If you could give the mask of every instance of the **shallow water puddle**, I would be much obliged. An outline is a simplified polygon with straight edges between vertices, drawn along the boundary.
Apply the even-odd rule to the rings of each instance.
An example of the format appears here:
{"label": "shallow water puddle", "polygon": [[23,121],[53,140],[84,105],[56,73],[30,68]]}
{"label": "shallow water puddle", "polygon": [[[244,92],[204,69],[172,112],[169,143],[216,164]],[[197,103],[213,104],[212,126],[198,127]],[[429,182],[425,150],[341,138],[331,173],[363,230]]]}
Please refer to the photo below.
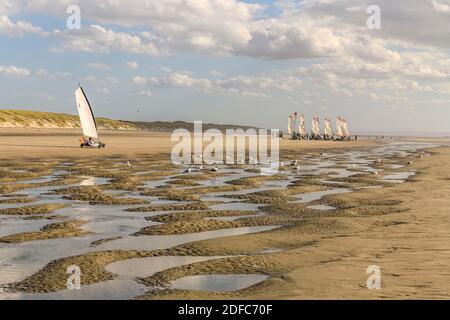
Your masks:
{"label": "shallow water puddle", "polygon": [[171,283],[171,288],[181,290],[193,290],[217,292],[230,292],[243,289],[264,281],[269,278],[267,275],[255,274],[231,274],[229,275],[201,275],[184,277],[176,280]]}
{"label": "shallow water puddle", "polygon": [[301,199],[293,202],[296,203],[306,203],[318,200],[327,195],[332,195],[337,194],[348,193],[352,191],[351,189],[343,188],[337,188],[339,189],[335,189],[320,191],[308,193],[300,194],[297,196]]}
{"label": "shallow water puddle", "polygon": [[284,251],[284,249],[280,248],[270,248],[262,250],[258,253],[267,254],[276,253]]}
{"label": "shallow water puddle", "polygon": [[8,300],[9,299],[34,300],[130,300],[137,296],[142,295],[148,290],[148,287],[130,279],[117,279],[89,285],[82,285],[80,289],[69,290],[69,289],[56,292],[46,293],[26,293],[0,292],[0,299]]}
{"label": "shallow water puddle", "polygon": [[137,218],[108,219],[101,221],[96,221],[90,222],[82,226],[81,228],[87,231],[92,232],[99,234],[103,234],[113,236],[126,236],[130,234],[134,233],[140,230],[141,228],[154,225],[158,225],[160,223],[145,220],[145,218],[141,217],[135,217]]}
{"label": "shallow water puddle", "polygon": [[55,211],[55,213],[68,218],[87,221],[89,222],[81,226],[81,229],[97,234],[101,234],[113,237],[118,236],[125,236],[138,231],[143,227],[158,224],[158,223],[151,221],[147,221],[144,216],[131,212],[124,211],[124,209],[129,208],[134,206],[95,205],[92,205],[81,202],[75,205]]}
{"label": "shallow water puddle", "polygon": [[0,247],[0,284],[8,283],[22,280],[43,268],[46,264],[53,260],[76,255],[96,250],[90,247],[91,242],[104,238],[100,235],[89,235],[83,237],[33,241],[19,244],[5,244]]}
{"label": "shallow water puddle", "polygon": [[232,216],[216,217],[206,218],[209,220],[226,221],[234,221],[239,219],[248,218],[253,218],[261,216],[260,214],[253,214],[255,215],[250,215]]}
{"label": "shallow water puddle", "polygon": [[392,169],[400,169],[405,167],[404,165],[396,164],[393,164],[389,165],[389,168]]}
{"label": "shallow water puddle", "polygon": [[26,223],[20,218],[12,218],[7,220],[4,219],[0,220],[0,237],[26,232],[30,232],[37,231],[44,226],[50,223],[48,220],[33,220]]}
{"label": "shallow water puddle", "polygon": [[79,184],[79,186],[95,186],[107,184],[111,179],[109,178],[103,178],[91,176],[81,176],[82,180],[83,179]]}
{"label": "shallow water puddle", "polygon": [[117,275],[131,277],[149,277],[158,272],[184,265],[194,264],[193,263],[211,260],[225,258],[222,256],[211,256],[207,257],[201,256],[157,256],[155,257],[138,258],[120,261],[110,264],[106,267],[106,270]]}
{"label": "shallow water puddle", "polygon": [[244,210],[257,211],[259,207],[263,206],[260,204],[247,203],[239,202],[226,202],[228,203],[216,204],[208,207],[212,210]]}
{"label": "shallow water puddle", "polygon": [[231,236],[241,235],[272,230],[281,226],[258,226],[256,227],[247,227],[224,229],[194,233],[189,234],[175,235],[150,236],[146,235],[136,236],[132,236],[106,243],[98,247],[99,250],[110,250],[114,249],[131,250],[144,250],[149,251],[159,249],[165,249],[186,243],[197,241],[210,239]]}
{"label": "shallow water puddle", "polygon": [[384,176],[381,180],[381,181],[391,183],[403,183],[410,177],[416,174],[415,173],[415,172],[410,171],[408,172],[400,172],[394,173]]}
{"label": "shallow water puddle", "polygon": [[318,210],[327,211],[336,209],[336,208],[331,206],[325,205],[314,205],[312,206],[308,206],[307,208]]}
{"label": "shallow water puddle", "polygon": [[318,172],[323,173],[332,173],[328,176],[331,178],[345,178],[350,177],[354,175],[358,174],[358,172],[350,171],[348,169],[340,168],[331,168],[329,169],[322,169]]}
{"label": "shallow water puddle", "polygon": [[[24,184],[28,184],[45,183],[53,181],[59,178],[60,178],[61,175],[66,174],[69,172],[65,170],[54,170],[51,175],[44,176],[34,179],[22,180],[18,180],[17,183]],[[30,186],[31,189],[34,186]]]}

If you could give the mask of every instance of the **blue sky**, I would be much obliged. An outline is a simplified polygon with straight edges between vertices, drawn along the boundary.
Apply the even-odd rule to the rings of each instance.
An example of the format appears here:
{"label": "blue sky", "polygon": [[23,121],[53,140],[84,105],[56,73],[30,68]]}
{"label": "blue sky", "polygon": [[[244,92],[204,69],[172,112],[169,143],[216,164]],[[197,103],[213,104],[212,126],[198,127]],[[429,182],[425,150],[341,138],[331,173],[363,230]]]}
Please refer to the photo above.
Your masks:
{"label": "blue sky", "polygon": [[66,29],[67,7],[72,1],[63,0],[22,2],[1,0],[0,8],[0,107],[75,113],[74,90],[80,81],[94,107],[95,115],[119,119],[148,121],[161,120],[179,120],[245,124],[284,129],[289,114],[295,111],[304,113],[307,118],[345,116],[352,131],[421,131],[425,132],[450,131],[449,117],[450,91],[450,39],[450,0],[399,0],[395,5],[386,0],[378,1],[381,12],[381,29],[368,30],[366,9],[370,2],[346,0],[325,2],[316,0],[294,1],[181,0],[149,1],[74,1],[81,9],[81,30]]}

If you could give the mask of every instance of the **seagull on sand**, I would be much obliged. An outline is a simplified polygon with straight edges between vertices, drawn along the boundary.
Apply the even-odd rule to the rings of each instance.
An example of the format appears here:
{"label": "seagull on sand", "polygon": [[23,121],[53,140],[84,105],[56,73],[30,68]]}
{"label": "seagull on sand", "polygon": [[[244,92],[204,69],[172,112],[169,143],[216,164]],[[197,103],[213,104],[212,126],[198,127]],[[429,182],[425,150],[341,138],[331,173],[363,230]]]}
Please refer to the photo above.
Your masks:
{"label": "seagull on sand", "polygon": [[187,174],[192,172],[192,168],[190,167],[188,168],[182,173]]}

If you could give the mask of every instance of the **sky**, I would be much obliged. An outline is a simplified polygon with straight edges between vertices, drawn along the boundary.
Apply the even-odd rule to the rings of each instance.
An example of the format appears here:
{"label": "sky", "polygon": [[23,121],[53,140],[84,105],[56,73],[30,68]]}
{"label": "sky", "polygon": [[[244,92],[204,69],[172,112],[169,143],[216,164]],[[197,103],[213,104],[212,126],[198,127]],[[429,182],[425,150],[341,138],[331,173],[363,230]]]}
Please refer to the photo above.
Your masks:
{"label": "sky", "polygon": [[[80,82],[88,96],[96,115],[117,119],[147,121],[201,120],[205,122],[228,123],[286,129],[288,115],[296,111],[304,114],[306,119],[342,116],[348,120],[350,131],[358,132],[450,132],[450,0],[281,0],[277,1],[199,0],[31,0],[0,0],[0,108],[76,113],[74,92]],[[68,28],[67,23],[75,21],[67,9],[75,4],[80,10],[80,29]],[[379,8],[380,16],[366,10],[374,5]],[[378,17],[380,25],[371,28]]]}

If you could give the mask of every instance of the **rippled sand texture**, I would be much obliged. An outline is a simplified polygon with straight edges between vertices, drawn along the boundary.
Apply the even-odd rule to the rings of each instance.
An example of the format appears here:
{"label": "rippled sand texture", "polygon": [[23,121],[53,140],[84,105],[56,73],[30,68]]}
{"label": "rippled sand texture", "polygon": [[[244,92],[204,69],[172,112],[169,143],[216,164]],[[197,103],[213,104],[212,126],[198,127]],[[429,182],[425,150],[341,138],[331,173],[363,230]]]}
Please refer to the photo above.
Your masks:
{"label": "rippled sand texture", "polygon": [[[283,149],[281,166],[277,175],[260,175],[261,165],[244,165],[220,166],[217,172],[210,167],[196,168],[184,175],[185,167],[172,165],[168,154],[158,153],[129,156],[105,154],[95,157],[54,157],[25,160],[11,158],[0,161],[0,299],[99,299],[274,298],[360,298],[437,297],[446,296],[444,241],[447,223],[442,221],[448,196],[444,196],[449,179],[450,150],[426,143],[394,142],[379,146],[362,146],[358,148],[314,149],[300,152],[294,148]],[[366,268],[373,263],[383,269],[383,290],[371,291],[365,288]],[[80,266],[82,290],[67,290],[68,266]],[[427,267],[437,274],[435,281],[424,273]]]}

